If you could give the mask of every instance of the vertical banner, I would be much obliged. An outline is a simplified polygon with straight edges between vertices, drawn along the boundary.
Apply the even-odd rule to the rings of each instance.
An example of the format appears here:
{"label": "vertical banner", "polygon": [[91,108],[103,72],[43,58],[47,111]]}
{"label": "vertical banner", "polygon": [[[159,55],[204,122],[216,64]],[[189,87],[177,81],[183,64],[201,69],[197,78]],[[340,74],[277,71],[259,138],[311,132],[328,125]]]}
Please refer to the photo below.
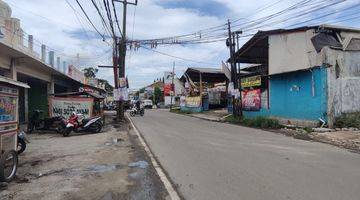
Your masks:
{"label": "vertical banner", "polygon": [[242,93],[242,106],[243,110],[252,111],[259,111],[261,107],[261,91],[260,89],[257,89],[253,90],[244,90]]}
{"label": "vertical banner", "polygon": [[120,88],[124,88],[127,87],[127,82],[126,78],[119,78],[119,86]]}
{"label": "vertical banner", "polygon": [[227,80],[231,80],[231,72],[228,66],[222,61],[222,70],[227,78],[229,79]]}
{"label": "vertical banner", "polygon": [[185,107],[186,105],[186,97],[185,96],[181,96],[180,99],[180,107]]}
{"label": "vertical banner", "polygon": [[129,97],[128,88],[124,87],[126,88],[122,88],[114,89],[113,92],[114,100],[117,101],[128,101],[129,99]]}

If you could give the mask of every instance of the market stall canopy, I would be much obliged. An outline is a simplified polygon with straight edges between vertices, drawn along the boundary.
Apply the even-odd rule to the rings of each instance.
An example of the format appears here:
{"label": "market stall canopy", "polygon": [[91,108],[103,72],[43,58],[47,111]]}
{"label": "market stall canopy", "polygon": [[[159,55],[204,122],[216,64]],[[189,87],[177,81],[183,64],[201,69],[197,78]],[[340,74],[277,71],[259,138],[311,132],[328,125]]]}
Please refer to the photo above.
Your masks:
{"label": "market stall canopy", "polygon": [[59,97],[76,96],[87,96],[92,97],[96,99],[105,99],[105,97],[101,95],[94,93],[83,91],[81,92],[75,92],[61,93],[53,94],[53,96]]}
{"label": "market stall canopy", "polygon": [[224,73],[221,69],[211,68],[188,68],[180,80],[184,82],[186,81],[186,75],[194,82],[200,82],[200,75],[198,74],[202,74],[202,80],[203,82],[212,83],[217,83],[224,82],[228,80]]}
{"label": "market stall canopy", "polygon": [[24,88],[29,88],[31,87],[27,84],[22,82],[16,81],[12,79],[2,76],[0,76],[0,82],[1,82],[13,85]]}

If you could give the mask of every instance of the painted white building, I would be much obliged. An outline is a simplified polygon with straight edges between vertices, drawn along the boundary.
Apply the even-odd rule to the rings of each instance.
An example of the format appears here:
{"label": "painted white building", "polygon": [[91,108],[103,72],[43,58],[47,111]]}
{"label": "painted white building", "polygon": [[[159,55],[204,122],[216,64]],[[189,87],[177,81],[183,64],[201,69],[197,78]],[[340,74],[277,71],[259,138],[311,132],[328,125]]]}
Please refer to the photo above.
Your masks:
{"label": "painted white building", "polygon": [[[164,75],[164,81],[165,85],[164,88],[166,88],[166,85],[171,85],[173,81],[174,85],[174,90],[172,95],[164,95],[164,105],[167,106],[171,105],[171,101],[173,105],[175,105],[179,103],[179,97],[183,94],[185,90],[184,86],[182,82],[179,78],[176,77],[176,74],[174,74],[171,72],[165,72]],[[166,93],[164,90],[164,94]],[[174,80],[173,78],[174,75]]]}

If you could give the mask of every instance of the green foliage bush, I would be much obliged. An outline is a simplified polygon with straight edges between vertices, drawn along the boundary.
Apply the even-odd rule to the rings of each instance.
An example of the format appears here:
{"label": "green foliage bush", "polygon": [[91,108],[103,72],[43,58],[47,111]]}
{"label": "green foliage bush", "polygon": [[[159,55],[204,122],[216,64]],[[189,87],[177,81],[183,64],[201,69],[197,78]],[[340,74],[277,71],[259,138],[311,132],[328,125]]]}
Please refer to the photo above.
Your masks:
{"label": "green foliage bush", "polygon": [[360,112],[357,112],[353,113],[345,113],[335,119],[335,123],[334,125],[339,128],[352,127],[356,128],[360,128]]}
{"label": "green foliage bush", "polygon": [[235,117],[231,115],[232,116],[229,116],[224,120],[230,123],[240,124],[246,126],[259,128],[266,129],[277,129],[281,128],[281,125],[280,125],[278,120],[260,116],[253,118],[243,118],[243,119]]}

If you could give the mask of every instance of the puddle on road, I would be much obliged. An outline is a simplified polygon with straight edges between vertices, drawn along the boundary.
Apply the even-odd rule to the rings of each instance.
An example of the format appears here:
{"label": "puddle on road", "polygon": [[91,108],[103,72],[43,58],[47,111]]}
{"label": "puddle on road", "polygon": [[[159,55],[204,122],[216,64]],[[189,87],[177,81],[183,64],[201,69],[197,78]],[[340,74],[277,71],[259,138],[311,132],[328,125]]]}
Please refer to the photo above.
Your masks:
{"label": "puddle on road", "polygon": [[134,168],[140,168],[145,169],[149,166],[148,162],[142,160],[140,161],[134,162],[129,164],[128,166]]}
{"label": "puddle on road", "polygon": [[36,179],[44,177],[53,175],[68,176],[85,176],[91,174],[110,172],[118,170],[123,168],[124,166],[125,165],[117,164],[112,164],[110,165],[92,165],[85,168],[66,168],[55,170],[51,170],[46,172],[34,173],[26,173],[25,176],[34,179]]}
{"label": "puddle on road", "polygon": [[124,139],[120,138],[111,138],[111,140],[105,143],[106,146],[110,146],[115,145],[119,143],[124,141]]}
{"label": "puddle on road", "polygon": [[130,173],[128,176],[131,178],[135,179],[139,178],[141,174],[137,173],[139,172],[133,172],[135,173]]}
{"label": "puddle on road", "polygon": [[102,173],[111,171],[115,171],[115,170],[123,168],[123,165],[118,164],[114,164],[112,165],[94,165],[90,166],[85,170],[88,171],[98,173]]}

